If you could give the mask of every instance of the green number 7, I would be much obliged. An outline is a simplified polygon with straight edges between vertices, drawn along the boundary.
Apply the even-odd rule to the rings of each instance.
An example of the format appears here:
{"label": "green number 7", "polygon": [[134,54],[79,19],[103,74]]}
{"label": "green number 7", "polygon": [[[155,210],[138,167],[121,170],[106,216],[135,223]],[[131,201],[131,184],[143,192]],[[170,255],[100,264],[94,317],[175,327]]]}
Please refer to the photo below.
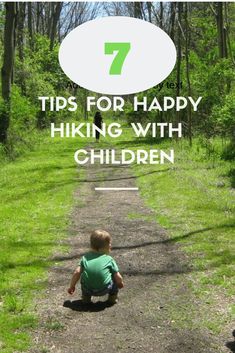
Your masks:
{"label": "green number 7", "polygon": [[120,75],[121,73],[124,62],[125,59],[131,47],[130,42],[108,42],[106,43],[105,44],[105,53],[106,55],[113,54],[114,51],[117,51],[117,53],[111,65],[109,72],[110,75]]}

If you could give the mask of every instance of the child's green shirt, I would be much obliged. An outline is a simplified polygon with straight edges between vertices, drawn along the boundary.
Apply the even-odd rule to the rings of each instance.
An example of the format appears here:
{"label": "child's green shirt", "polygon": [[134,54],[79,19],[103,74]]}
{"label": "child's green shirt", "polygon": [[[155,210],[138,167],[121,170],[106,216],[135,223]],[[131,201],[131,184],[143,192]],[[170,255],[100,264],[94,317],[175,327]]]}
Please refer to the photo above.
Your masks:
{"label": "child's green shirt", "polygon": [[89,252],[83,256],[80,262],[80,265],[82,269],[81,280],[82,285],[87,289],[96,290],[101,290],[107,287],[107,285],[111,282],[112,278],[115,273],[119,272],[119,269],[115,261],[111,256],[94,252]]}

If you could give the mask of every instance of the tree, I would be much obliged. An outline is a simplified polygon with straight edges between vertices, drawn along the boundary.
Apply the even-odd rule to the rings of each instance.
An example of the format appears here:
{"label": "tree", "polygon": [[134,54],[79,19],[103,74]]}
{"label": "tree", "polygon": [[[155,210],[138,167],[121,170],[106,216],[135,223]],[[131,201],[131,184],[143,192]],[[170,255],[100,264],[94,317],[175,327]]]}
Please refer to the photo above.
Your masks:
{"label": "tree", "polygon": [[13,68],[14,63],[15,47],[15,31],[17,8],[16,9],[17,4],[14,2],[10,2],[5,4],[6,14],[5,20],[4,37],[4,45],[3,64],[1,73],[2,85],[2,96],[4,103],[3,109],[0,120],[0,142],[5,144],[7,141],[7,134],[9,126],[10,120],[11,96],[11,88]]}
{"label": "tree", "polygon": [[224,25],[224,13],[223,9],[224,5],[222,2],[218,2],[217,5],[217,16],[216,14],[217,22],[218,36],[218,40],[219,54],[220,58],[226,58],[227,56],[227,52],[226,33],[226,29]]}
{"label": "tree", "polygon": [[[22,66],[22,70],[23,72],[24,55],[24,27],[26,11],[26,3],[24,2],[20,2],[22,3],[18,3],[18,12],[17,31],[17,43],[19,55],[19,58]],[[19,82],[21,89],[23,95],[26,95],[25,79],[23,74],[21,74],[20,82]]]}
{"label": "tree", "polygon": [[32,49],[33,45],[33,30],[32,13],[32,3],[30,2],[28,2],[28,9],[27,7],[28,13],[28,26],[29,40],[30,46]]}
{"label": "tree", "polygon": [[142,13],[142,9],[143,3],[139,2],[135,2],[134,5],[134,16],[135,18],[139,18],[142,19],[143,17]]}
{"label": "tree", "polygon": [[53,6],[52,21],[50,35],[50,50],[52,51],[53,48],[56,35],[57,26],[58,24],[60,15],[62,8],[63,3],[61,2],[56,2],[51,4],[55,6]]}
{"label": "tree", "polygon": [[163,28],[163,13],[164,9],[163,6],[163,2],[160,2],[160,10],[159,21],[160,19],[159,24],[160,28]]}
{"label": "tree", "polygon": [[175,31],[175,21],[176,7],[176,3],[172,2],[171,1],[170,14],[170,26],[169,33],[172,40],[174,41]]}
{"label": "tree", "polygon": [[[182,57],[181,42],[182,30],[181,21],[182,7],[182,3],[179,2],[178,5],[178,21],[177,40],[177,45],[178,49],[177,56],[176,75],[177,85],[176,92],[176,96],[179,96],[180,92],[181,73],[181,61]],[[179,112],[177,112],[177,120],[179,123],[180,119],[179,116]]]}
{"label": "tree", "polygon": [[[188,96],[191,96],[191,89],[190,74],[189,57],[190,37],[190,30],[188,16],[188,4],[186,1],[185,6],[184,16],[185,18],[185,49],[186,69],[187,89]],[[188,111],[188,131],[189,143],[191,147],[192,145],[192,116],[191,105],[188,105],[187,109]]]}

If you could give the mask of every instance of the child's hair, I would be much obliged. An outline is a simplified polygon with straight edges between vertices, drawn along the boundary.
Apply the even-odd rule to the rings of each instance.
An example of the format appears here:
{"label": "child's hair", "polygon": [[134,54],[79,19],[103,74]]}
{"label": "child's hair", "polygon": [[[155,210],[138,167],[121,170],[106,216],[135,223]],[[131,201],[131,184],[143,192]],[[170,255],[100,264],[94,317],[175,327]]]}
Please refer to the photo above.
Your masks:
{"label": "child's hair", "polygon": [[97,251],[104,249],[110,244],[111,238],[110,234],[106,231],[102,230],[93,230],[90,237],[90,244],[91,248]]}

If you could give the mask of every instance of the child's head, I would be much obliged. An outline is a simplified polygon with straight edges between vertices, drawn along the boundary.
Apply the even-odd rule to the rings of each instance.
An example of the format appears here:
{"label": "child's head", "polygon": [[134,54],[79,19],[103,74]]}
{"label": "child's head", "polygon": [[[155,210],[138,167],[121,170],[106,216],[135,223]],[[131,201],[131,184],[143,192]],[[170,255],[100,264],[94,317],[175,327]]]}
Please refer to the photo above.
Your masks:
{"label": "child's head", "polygon": [[93,230],[90,237],[90,245],[92,249],[96,251],[100,251],[109,252],[111,245],[111,238],[110,234],[106,231],[102,230]]}

